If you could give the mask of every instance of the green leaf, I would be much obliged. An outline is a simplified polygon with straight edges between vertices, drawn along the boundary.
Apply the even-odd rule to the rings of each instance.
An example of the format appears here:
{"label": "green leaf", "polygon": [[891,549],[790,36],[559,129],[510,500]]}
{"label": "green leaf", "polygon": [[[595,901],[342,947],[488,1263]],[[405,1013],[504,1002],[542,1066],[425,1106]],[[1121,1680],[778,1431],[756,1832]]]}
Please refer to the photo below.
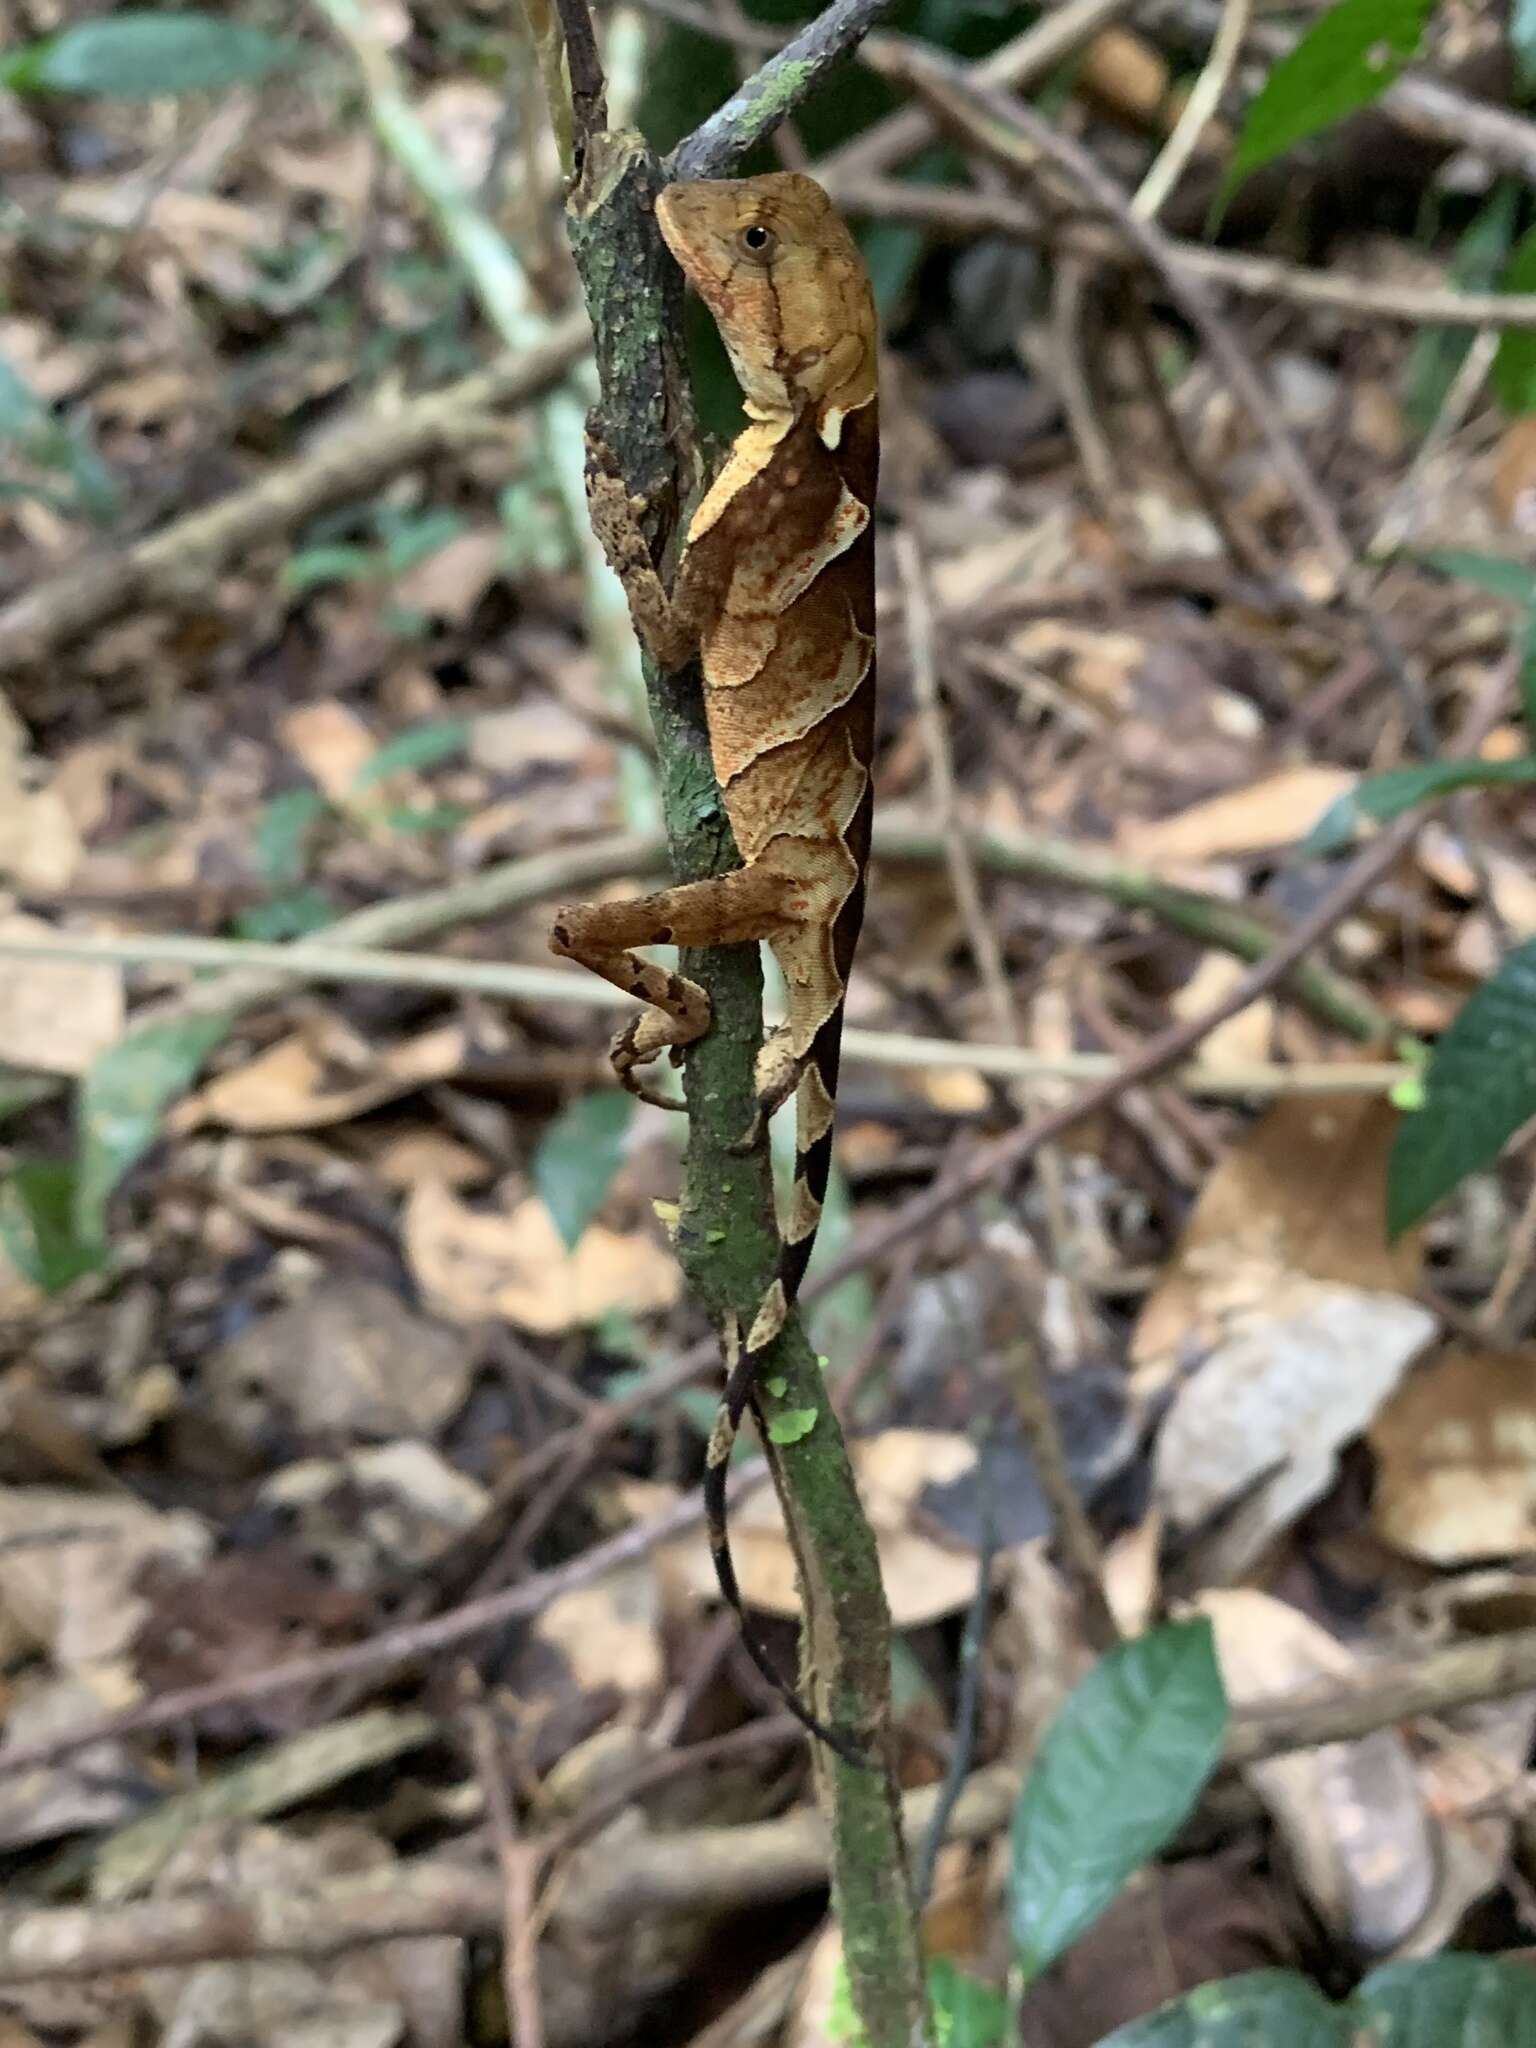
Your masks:
{"label": "green leaf", "polygon": [[337,914],[336,907],[325,891],[317,887],[310,887],[277,897],[267,903],[254,905],[238,913],[234,921],[235,935],[241,939],[262,943],[281,943],[309,936],[333,923]]}
{"label": "green leaf", "polygon": [[378,573],[381,564],[374,549],[355,544],[334,543],[317,545],[294,553],[284,565],[281,580],[285,590],[297,595],[327,584],[363,581]]}
{"label": "green leaf", "polygon": [[[1516,416],[1536,410],[1536,332],[1507,330],[1502,333],[1492,369],[1492,383],[1500,402],[1508,413]],[[1536,288],[1536,227],[1531,228],[1518,243],[1503,277],[1503,289],[1512,292],[1529,292]]]}
{"label": "green leaf", "polygon": [[163,1109],[192,1084],[205,1061],[226,1035],[233,1021],[226,1015],[193,1016],[135,1030],[98,1057],[84,1076],[76,1103],[79,1169],[76,1193],[76,1221],[82,1237],[104,1236],[107,1202],[123,1177],[155,1142]]}
{"label": "green leaf", "polygon": [[[1261,2048],[1353,2048],[1356,2040],[1343,2016],[1308,1981],[1292,1973],[1277,1970],[1255,1972],[1205,1984],[1159,2010],[1120,2027],[1098,2044],[1098,2048]],[[1439,2042],[1436,2048],[1451,2048],[1450,2042]]]}
{"label": "green leaf", "polygon": [[1363,819],[1386,822],[1421,803],[1466,788],[1536,782],[1536,754],[1509,761],[1451,760],[1418,764],[1371,777],[1332,803],[1297,850],[1303,858],[1336,854],[1351,844]]}
{"label": "green leaf", "polygon": [[820,1411],[814,1407],[783,1409],[772,1416],[768,1424],[768,1439],[775,1445],[790,1445],[800,1441],[813,1430]]}
{"label": "green leaf", "polygon": [[78,24],[0,57],[0,83],[16,91],[93,94],[111,98],[146,99],[252,82],[303,58],[304,46],[248,25],[205,14],[124,11]]}
{"label": "green leaf", "polygon": [[254,832],[254,855],[263,878],[274,886],[287,886],[301,881],[307,868],[310,834],[328,809],[326,798],[314,787],[301,787],[278,793],[264,807]]}
{"label": "green leaf", "polygon": [[59,1077],[29,1073],[0,1064],[0,1125],[62,1091],[65,1084]]}
{"label": "green leaf", "polygon": [[1468,581],[1493,594],[1510,600],[1529,610],[1536,607],[1536,569],[1514,558],[1452,549],[1426,551],[1422,558],[1427,565],[1454,579]]}
{"label": "green leaf", "polygon": [[1528,96],[1536,85],[1536,0],[1513,0],[1509,23],[1509,38],[1515,56],[1520,84]]}
{"label": "green leaf", "polygon": [[1277,63],[1247,112],[1223,186],[1221,205],[1254,170],[1378,99],[1417,51],[1434,0],[1342,0],[1317,20],[1288,55]]}
{"label": "green leaf", "polygon": [[1157,1629],[1110,1651],[1071,1695],[1050,1729],[1014,1809],[1011,1840],[1010,1915],[1014,1949],[1030,1981],[1081,1936],[1115,1897],[1125,1880],[1163,1845],[1190,1814],[1221,1753],[1228,1713],[1209,1622],[1204,1619]]}
{"label": "green leaf", "polygon": [[401,574],[428,558],[465,531],[468,523],[463,515],[444,506],[403,513],[392,507],[383,507],[379,513],[376,525],[385,542],[385,563],[390,574]]}
{"label": "green leaf", "polygon": [[381,747],[356,775],[352,786],[353,794],[361,794],[397,772],[424,769],[461,755],[469,742],[469,723],[462,719],[446,719],[422,724],[401,733]]}
{"label": "green leaf", "polygon": [[[1449,282],[1462,292],[1492,291],[1509,256],[1521,205],[1521,188],[1515,179],[1500,178],[1488,200],[1461,235],[1451,260]],[[1439,415],[1473,343],[1471,330],[1436,325],[1423,328],[1416,333],[1403,374],[1404,407],[1412,425],[1426,434]],[[1429,196],[1425,205],[1437,203],[1438,195]]]}
{"label": "green leaf", "polygon": [[947,1957],[929,1963],[927,1977],[938,2048],[1001,2048],[1007,2029],[1007,2001],[1000,1992],[963,1974]]}
{"label": "green leaf", "polygon": [[1473,993],[1430,1053],[1424,1084],[1424,1106],[1401,1122],[1388,1166],[1387,1227],[1393,1239],[1417,1222],[1468,1176],[1495,1160],[1506,1143],[1536,1112],[1536,939],[1511,950],[1488,981]]}
{"label": "green leaf", "polygon": [[67,1162],[29,1161],[18,1164],[0,1187],[0,1243],[19,1273],[47,1293],[58,1293],[84,1275],[104,1269],[111,1256],[106,1244],[79,1231],[76,1225],[77,1181],[75,1166]]}
{"label": "green leaf", "polygon": [[1355,2037],[1390,2044],[1390,2048],[1536,2048],[1536,1973],[1490,1958],[1450,1953],[1422,1961],[1392,1963],[1371,1974],[1358,1988],[1346,2011],[1360,2030]]}
{"label": "green leaf", "polygon": [[1519,678],[1523,717],[1532,746],[1536,750],[1536,572],[1515,559],[1453,550],[1430,551],[1423,559],[1446,574],[1467,581],[1518,604],[1527,612],[1526,625],[1520,641],[1521,663]]}
{"label": "green leaf", "polygon": [[533,1160],[532,1175],[535,1188],[546,1204],[565,1244],[573,1248],[606,1195],[619,1165],[635,1107],[635,1098],[623,1089],[612,1088],[581,1097],[559,1114],[546,1129]]}

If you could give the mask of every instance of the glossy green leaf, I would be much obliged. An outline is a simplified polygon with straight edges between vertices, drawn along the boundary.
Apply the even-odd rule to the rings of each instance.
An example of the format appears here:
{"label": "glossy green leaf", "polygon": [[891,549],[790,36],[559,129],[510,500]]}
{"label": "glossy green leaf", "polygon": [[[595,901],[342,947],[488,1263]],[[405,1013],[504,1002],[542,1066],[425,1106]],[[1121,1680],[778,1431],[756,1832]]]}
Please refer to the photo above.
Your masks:
{"label": "glossy green leaf", "polygon": [[1387,822],[1426,801],[1464,789],[1536,782],[1536,754],[1508,761],[1452,760],[1422,763],[1369,778],[1331,804],[1298,850],[1303,857],[1317,857],[1336,853],[1351,845],[1362,821]]}
{"label": "glossy green leaf", "polygon": [[[1509,329],[1502,333],[1492,369],[1492,384],[1506,411],[1515,417],[1536,410],[1536,333]],[[1503,289],[1512,292],[1536,291],[1536,228],[1531,228],[1518,244],[1503,277]]]}
{"label": "glossy green leaf", "polygon": [[534,1158],[532,1172],[535,1188],[546,1204],[565,1244],[573,1247],[606,1196],[622,1157],[624,1143],[633,1119],[635,1098],[623,1089],[612,1088],[582,1096],[560,1113],[545,1131]]}
{"label": "glossy green leaf", "polygon": [[1536,1113],[1536,939],[1512,949],[1486,983],[1473,993],[1430,1053],[1424,1084],[1424,1106],[1402,1120],[1388,1167],[1387,1226],[1393,1238],[1418,1221],[1470,1174],[1492,1163],[1512,1136]]}
{"label": "glossy green leaf", "polygon": [[192,1085],[205,1061],[230,1030],[231,1019],[225,1015],[193,1016],[134,1030],[97,1058],[82,1080],[77,1101],[79,1175],[76,1193],[76,1223],[84,1238],[104,1236],[107,1203],[123,1177],[155,1142],[164,1108]]}
{"label": "glossy green leaf", "polygon": [[87,94],[122,99],[146,99],[254,82],[304,56],[303,46],[236,21],[194,12],[121,11],[78,23],[48,38],[0,56],[0,84],[19,92]]}
{"label": "glossy green leaf", "polygon": [[426,769],[462,755],[468,743],[469,725],[464,719],[446,719],[430,722],[408,729],[380,747],[354,778],[353,791],[360,794],[398,772]]}
{"label": "glossy green leaf", "polygon": [[1220,1756],[1228,1715],[1210,1624],[1203,1619],[1158,1629],[1109,1651],[1070,1696],[1048,1733],[1014,1810],[1011,1841],[1010,1922],[1016,1955],[1027,1979],[1033,1979],[1082,1935],[1114,1898],[1127,1878],[1169,1840],[1192,1810]]}
{"label": "glossy green leaf", "polygon": [[1360,2030],[1352,2038],[1382,2043],[1382,2048],[1536,2048],[1536,1972],[1491,1958],[1462,1954],[1447,1954],[1420,1961],[1392,1963],[1371,1974],[1357,1990],[1346,2011]]}
{"label": "glossy green leaf", "polygon": [[1378,99],[1416,53],[1434,0],[1342,0],[1314,22],[1291,52],[1277,63],[1248,109],[1222,191],[1226,198],[1256,169]]}
{"label": "glossy green leaf", "polygon": [[[1097,2048],[1357,2048],[1357,2039],[1343,2014],[1329,2004],[1309,1981],[1292,1973],[1277,1970],[1256,1972],[1206,1984],[1150,2014],[1126,2024],[1102,2039]],[[1447,2041],[1436,2048],[1453,2048]]]}
{"label": "glossy green leaf", "polygon": [[25,1161],[16,1165],[0,1186],[0,1243],[17,1271],[46,1293],[58,1293],[84,1275],[104,1269],[111,1254],[99,1236],[82,1232],[76,1224],[77,1180],[75,1167],[69,1162]]}

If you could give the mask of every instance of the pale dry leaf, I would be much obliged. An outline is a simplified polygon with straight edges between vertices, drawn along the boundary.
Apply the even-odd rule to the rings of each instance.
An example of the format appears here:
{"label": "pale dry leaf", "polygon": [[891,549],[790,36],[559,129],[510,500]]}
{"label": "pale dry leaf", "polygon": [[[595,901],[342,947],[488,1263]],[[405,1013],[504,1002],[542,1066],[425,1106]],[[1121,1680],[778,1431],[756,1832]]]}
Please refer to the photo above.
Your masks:
{"label": "pale dry leaf", "polygon": [[629,1700],[654,1700],[665,1681],[666,1666],[661,1637],[661,1614],[656,1572],[644,1561],[609,1573],[594,1583],[559,1596],[541,1611],[530,1632],[533,1639],[562,1658],[576,1684],[588,1692],[614,1686]]}
{"label": "pale dry leaf", "polygon": [[367,767],[378,750],[377,740],[356,713],[332,698],[303,705],[288,713],[279,724],[280,737],[328,799],[344,806],[353,798],[359,776]]}
{"label": "pale dry leaf", "polygon": [[1399,1116],[1380,1096],[1360,1095],[1282,1100],[1262,1116],[1206,1180],[1167,1270],[1142,1306],[1129,1351],[1137,1394],[1146,1401],[1195,1366],[1235,1321],[1261,1316],[1278,1286],[1297,1275],[1383,1294],[1414,1295],[1423,1265],[1422,1236],[1409,1231],[1388,1247],[1384,1227],[1387,1164]]}
{"label": "pale dry leaf", "polygon": [[[1217,1069],[1223,1065],[1250,1065],[1270,1058],[1275,1003],[1267,998],[1249,1004],[1206,1035],[1201,1047],[1201,1063]],[[1183,1021],[1200,1014],[1225,999],[1251,970],[1248,963],[1215,951],[1204,954],[1195,972],[1174,997],[1171,1006],[1175,1015]]]}
{"label": "pale dry leaf", "polygon": [[1146,644],[1140,637],[1123,632],[1096,629],[1073,621],[1038,619],[1027,622],[1010,635],[1007,644],[1015,656],[1047,671],[1103,710],[1124,711],[1133,703],[1132,681],[1146,658]]}
{"label": "pale dry leaf", "polygon": [[407,610],[463,626],[500,572],[504,542],[499,532],[488,528],[458,534],[393,581],[393,602]]}
{"label": "pale dry leaf", "polygon": [[1158,1436],[1153,1461],[1155,1497],[1174,1527],[1190,1532],[1232,1510],[1200,1547],[1200,1576],[1209,1584],[1235,1578],[1331,1484],[1338,1450],[1361,1434],[1438,1328],[1434,1317],[1415,1301],[1293,1274],[1247,1321],[1235,1324],[1175,1394]]}
{"label": "pale dry leaf", "polygon": [[476,190],[484,183],[492,164],[497,133],[505,112],[503,96],[489,82],[461,76],[441,81],[419,99],[417,113],[467,190]]}
{"label": "pale dry leaf", "polygon": [[243,1066],[222,1073],[172,1115],[172,1128],[183,1133],[209,1122],[254,1134],[316,1129],[348,1121],[393,1100],[459,1073],[467,1053],[463,1027],[448,1023],[381,1051],[361,1078],[338,1082],[335,1065],[324,1057],[311,1038],[301,1033],[280,1041]]}
{"label": "pale dry leaf", "polygon": [[448,1188],[464,1188],[483,1182],[490,1171],[486,1158],[474,1148],[439,1129],[425,1126],[384,1134],[376,1150],[370,1146],[366,1153],[370,1169],[391,1188],[408,1189],[422,1182],[435,1182]]}
{"label": "pale dry leaf", "polygon": [[1126,857],[1164,868],[1285,848],[1303,839],[1333,802],[1353,788],[1358,778],[1344,770],[1310,764],[1282,770],[1243,789],[1225,792],[1169,818],[1148,823],[1128,822],[1117,833],[1117,849]]}
{"label": "pale dry leaf", "polygon": [[[27,1070],[66,1076],[78,1076],[123,1035],[126,1012],[122,971],[115,963],[14,958],[0,963],[0,1062]],[[0,913],[0,937],[45,941],[55,936],[52,926],[20,912]]]}
{"label": "pale dry leaf", "polygon": [[1450,1341],[1411,1376],[1374,1422],[1369,1439],[1378,1466],[1373,1515],[1378,1533],[1395,1547],[1448,1567],[1477,1559],[1519,1555],[1536,1548],[1536,1344],[1503,1349]]}
{"label": "pale dry leaf", "polygon": [[305,1296],[248,1324],[209,1356],[204,1367],[204,1400],[211,1417],[235,1441],[259,1449],[269,1438],[274,1418],[301,1435],[325,1442],[432,1435],[461,1407],[472,1368],[472,1354],[460,1331],[416,1312],[394,1291],[372,1280],[332,1276]]}
{"label": "pale dry leaf", "polygon": [[[64,1766],[40,1766],[0,1776],[0,1847],[10,1849],[85,1830],[112,1827],[139,1811],[143,1788],[124,1743],[100,1743],[78,1754]],[[0,1745],[0,1764],[8,1747],[23,1748],[64,1738],[99,1721],[104,1713],[129,1702],[120,1694],[105,1696],[78,1676],[55,1677],[33,1670],[14,1680],[6,1705],[4,1741]]]}
{"label": "pale dry leaf", "polygon": [[[881,1570],[895,1628],[914,1629],[965,1609],[975,1594],[978,1568],[975,1552],[961,1543],[939,1543],[926,1529],[919,1504],[926,1488],[956,1480],[975,1463],[974,1441],[954,1432],[886,1430],[849,1448],[867,1514],[875,1532]],[[731,1513],[732,1550],[744,1599],[753,1609],[784,1618],[799,1617],[801,1604],[796,1563],[772,1487],[755,1488]],[[715,1599],[719,1587],[703,1533],[671,1545],[680,1577],[698,1599]]]}
{"label": "pale dry leaf", "polygon": [[164,1557],[192,1569],[208,1554],[210,1543],[206,1528],[189,1513],[160,1513],[127,1496],[41,1487],[0,1487],[0,1613],[21,1638],[48,1652],[59,1671],[93,1674],[96,1684],[122,1660],[149,1607],[133,1585],[149,1560]]}
{"label": "pale dry leaf", "polygon": [[67,805],[52,787],[24,790],[19,781],[0,772],[0,880],[43,895],[62,893],[73,878],[84,854],[80,834]]}
{"label": "pale dry leaf", "polygon": [[[409,2036],[399,1963],[422,1943],[385,1943],[316,1962],[284,1957],[242,1958],[147,1972],[142,1980],[146,1996],[164,2028],[163,2048],[207,2048],[224,2041],[281,2042],[284,2048],[402,2048]],[[215,1820],[195,1829],[172,1856],[154,1884],[156,1899],[254,1891],[320,1902],[338,1881],[373,1876],[385,1883],[397,1861],[383,1842],[360,1826],[336,1821],[303,1835],[260,1824],[242,1827]],[[458,1943],[444,1942],[436,1947],[450,1974],[458,1968]]]}
{"label": "pale dry leaf", "polygon": [[682,1281],[672,1252],[644,1233],[619,1233],[598,1223],[589,1224],[573,1250],[566,1248],[544,1203],[535,1196],[522,1200],[508,1213],[478,1212],[461,1203],[440,1183],[419,1183],[407,1200],[401,1228],[405,1253],[425,1298],[439,1314],[466,1325],[500,1317],[536,1334],[558,1334],[592,1324],[610,1312],[652,1314],[671,1307],[679,1297]]}
{"label": "pale dry leaf", "polygon": [[301,1459],[283,1467],[262,1485],[257,1499],[282,1513],[285,1527],[311,1563],[322,1564],[333,1584],[365,1592],[393,1574],[426,1571],[487,1512],[492,1497],[484,1486],[449,1464],[433,1446],[418,1439],[401,1439],[391,1443],[361,1447],[338,1459]]}
{"label": "pale dry leaf", "polygon": [[[1373,1956],[1393,1948],[1420,1922],[1434,1895],[1439,1869],[1438,1831],[1427,1808],[1404,1738],[1396,1729],[1382,1729],[1354,1742],[1328,1744],[1247,1765],[1243,1773],[1267,1807],[1289,1852],[1289,1860],[1314,1908],[1332,1932]],[[1309,1616],[1260,1590],[1238,1589],[1203,1593],[1198,1604],[1213,1623],[1224,1685],[1234,1709],[1262,1700],[1267,1705],[1320,1685],[1346,1688],[1366,1675],[1356,1657]]]}
{"label": "pale dry leaf", "polygon": [[574,767],[590,763],[601,748],[589,724],[551,696],[524,698],[516,705],[482,713],[469,721],[468,756],[473,764],[493,772],[522,777],[539,766]]}

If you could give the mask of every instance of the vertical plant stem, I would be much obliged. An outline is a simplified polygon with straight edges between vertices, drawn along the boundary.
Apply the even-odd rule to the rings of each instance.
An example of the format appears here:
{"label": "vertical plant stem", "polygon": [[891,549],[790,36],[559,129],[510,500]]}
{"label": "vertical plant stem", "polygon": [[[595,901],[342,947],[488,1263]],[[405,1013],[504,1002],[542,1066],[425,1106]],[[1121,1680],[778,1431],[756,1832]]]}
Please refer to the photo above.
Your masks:
{"label": "vertical plant stem", "polygon": [[[820,1720],[859,1732],[879,1768],[862,1767],[817,1749],[817,1781],[831,1845],[832,1886],[852,1996],[871,2048],[927,2048],[931,2040],[918,1933],[889,1758],[890,1625],[874,1538],[858,1499],[847,1451],[814,1353],[793,1317],[768,1363],[787,1407],[805,1410],[815,1421],[796,1444],[766,1447],[800,1572],[805,1614],[802,1681]],[[672,538],[688,486],[694,415],[683,357],[681,276],[665,255],[652,216],[660,166],[637,134],[593,132],[568,201],[568,228],[592,317],[602,396],[597,425],[631,493],[644,501],[648,536],[659,561]],[[690,1131],[676,1247],[691,1287],[717,1321],[749,1322],[776,1269],[778,1239],[767,1148],[742,1158],[733,1148],[754,1117],[753,1060],[761,1033],[761,969],[756,946],[687,953],[682,966],[711,996],[714,1028],[690,1050],[684,1072]],[[738,864],[711,765],[697,672],[651,673],[647,677],[674,873],[680,882],[717,874]]]}

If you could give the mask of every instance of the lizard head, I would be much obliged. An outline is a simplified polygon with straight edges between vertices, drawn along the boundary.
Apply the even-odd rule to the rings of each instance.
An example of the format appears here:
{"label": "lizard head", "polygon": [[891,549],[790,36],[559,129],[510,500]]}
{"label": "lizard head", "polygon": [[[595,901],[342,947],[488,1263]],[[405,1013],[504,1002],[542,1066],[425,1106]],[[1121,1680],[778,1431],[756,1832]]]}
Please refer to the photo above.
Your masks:
{"label": "lizard head", "polygon": [[877,324],[868,274],[848,229],[816,181],[797,173],[771,173],[749,178],[672,184],[659,195],[656,212],[666,243],[716,320],[751,413],[775,420],[814,408],[823,437],[835,446],[843,415],[875,397]]}

